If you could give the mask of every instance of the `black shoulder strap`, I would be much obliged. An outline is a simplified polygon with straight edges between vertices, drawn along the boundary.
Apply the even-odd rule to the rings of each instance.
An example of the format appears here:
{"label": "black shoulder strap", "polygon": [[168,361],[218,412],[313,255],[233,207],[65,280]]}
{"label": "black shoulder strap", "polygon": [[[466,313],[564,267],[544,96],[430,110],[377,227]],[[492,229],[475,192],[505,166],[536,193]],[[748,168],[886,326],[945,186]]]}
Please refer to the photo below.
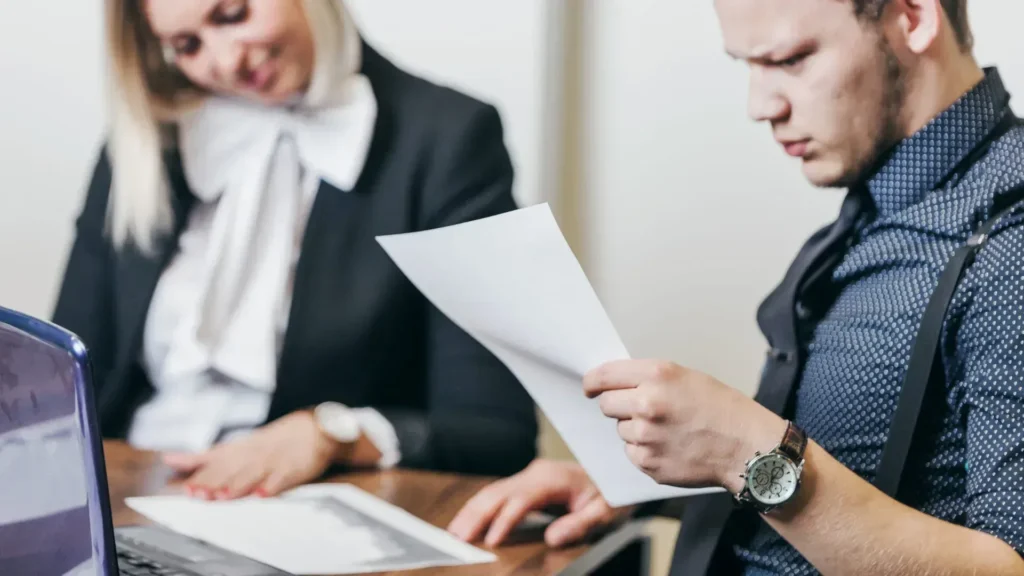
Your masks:
{"label": "black shoulder strap", "polygon": [[[1024,197],[1024,186],[1004,196],[1002,201],[996,205],[997,212],[980,226],[964,245],[957,250],[947,264],[925,310],[913,347],[908,367],[875,480],[875,485],[891,497],[896,498],[908,454],[918,432],[918,420],[922,405],[929,392],[929,388],[944,387],[945,375],[941,352],[941,335],[946,313],[963,272],[986,242],[990,233],[1002,218],[1016,208]],[[932,394],[942,390],[931,390]]]}

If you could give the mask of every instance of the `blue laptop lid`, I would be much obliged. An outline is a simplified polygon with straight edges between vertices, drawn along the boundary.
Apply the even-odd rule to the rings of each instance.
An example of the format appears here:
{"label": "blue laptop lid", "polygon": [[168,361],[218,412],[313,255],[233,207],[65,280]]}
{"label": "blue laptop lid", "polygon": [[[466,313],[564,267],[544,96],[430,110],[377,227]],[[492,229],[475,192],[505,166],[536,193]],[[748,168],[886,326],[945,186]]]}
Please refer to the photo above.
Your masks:
{"label": "blue laptop lid", "polygon": [[102,443],[94,410],[90,370],[85,346],[73,334],[46,322],[0,307],[0,574],[47,574],[77,576],[115,576],[117,572]]}

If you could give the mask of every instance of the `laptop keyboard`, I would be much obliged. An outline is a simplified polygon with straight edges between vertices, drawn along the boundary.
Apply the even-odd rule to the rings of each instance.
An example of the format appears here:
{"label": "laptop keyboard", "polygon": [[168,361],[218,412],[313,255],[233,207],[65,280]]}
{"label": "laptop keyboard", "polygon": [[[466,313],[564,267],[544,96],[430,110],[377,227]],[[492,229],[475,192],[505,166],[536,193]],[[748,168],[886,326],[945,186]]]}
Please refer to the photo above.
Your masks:
{"label": "laptop keyboard", "polygon": [[184,571],[177,568],[165,566],[143,556],[129,550],[117,549],[118,567],[121,576],[195,576],[192,572]]}

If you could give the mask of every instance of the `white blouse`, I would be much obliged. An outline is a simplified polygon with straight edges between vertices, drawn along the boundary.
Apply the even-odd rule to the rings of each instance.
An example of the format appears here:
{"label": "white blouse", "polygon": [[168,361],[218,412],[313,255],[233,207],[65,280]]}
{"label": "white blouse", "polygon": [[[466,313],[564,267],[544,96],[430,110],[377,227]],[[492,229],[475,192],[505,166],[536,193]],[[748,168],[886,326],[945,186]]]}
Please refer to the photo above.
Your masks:
{"label": "white blouse", "polygon": [[[197,451],[257,427],[265,421],[276,384],[276,370],[291,302],[294,271],[308,214],[322,180],[345,192],[352,189],[361,173],[372,139],[377,110],[371,83],[360,73],[362,40],[340,0],[316,0],[307,4],[320,14],[310,14],[318,60],[309,91],[292,106],[271,107],[214,96],[178,121],[179,143],[186,180],[198,200],[179,239],[179,249],[158,282],[147,317],[143,338],[142,363],[155,389],[154,396],[137,410],[128,434],[128,443],[144,449]],[[356,410],[366,433],[384,455],[380,465],[391,466],[400,458],[394,427],[374,409]]]}

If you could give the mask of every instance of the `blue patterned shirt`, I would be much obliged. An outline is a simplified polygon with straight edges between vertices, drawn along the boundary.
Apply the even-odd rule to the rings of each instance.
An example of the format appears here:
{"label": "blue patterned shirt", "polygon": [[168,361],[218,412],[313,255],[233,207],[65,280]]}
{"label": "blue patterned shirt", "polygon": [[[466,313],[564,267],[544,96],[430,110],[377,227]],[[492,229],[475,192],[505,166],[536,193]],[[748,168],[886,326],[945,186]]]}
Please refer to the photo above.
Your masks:
{"label": "blue patterned shirt", "polygon": [[[997,139],[987,153],[957,179],[946,178],[1008,111],[1008,95],[995,69],[988,69],[984,80],[919,132],[899,144],[866,183],[872,205],[831,278],[836,298],[817,321],[807,323],[806,360],[795,394],[792,418],[833,457],[868,481],[873,481],[895,408],[916,332],[928,301],[950,256],[991,213],[995,196],[1024,185],[1024,128],[1016,127]],[[946,395],[922,414],[923,424],[933,431],[923,449],[911,454],[903,477],[909,505],[940,519],[992,534],[1024,554],[1024,212],[1015,211],[1001,222],[965,273],[947,315],[943,333]],[[815,575],[814,567],[762,521],[752,535],[732,549],[749,574]]]}

